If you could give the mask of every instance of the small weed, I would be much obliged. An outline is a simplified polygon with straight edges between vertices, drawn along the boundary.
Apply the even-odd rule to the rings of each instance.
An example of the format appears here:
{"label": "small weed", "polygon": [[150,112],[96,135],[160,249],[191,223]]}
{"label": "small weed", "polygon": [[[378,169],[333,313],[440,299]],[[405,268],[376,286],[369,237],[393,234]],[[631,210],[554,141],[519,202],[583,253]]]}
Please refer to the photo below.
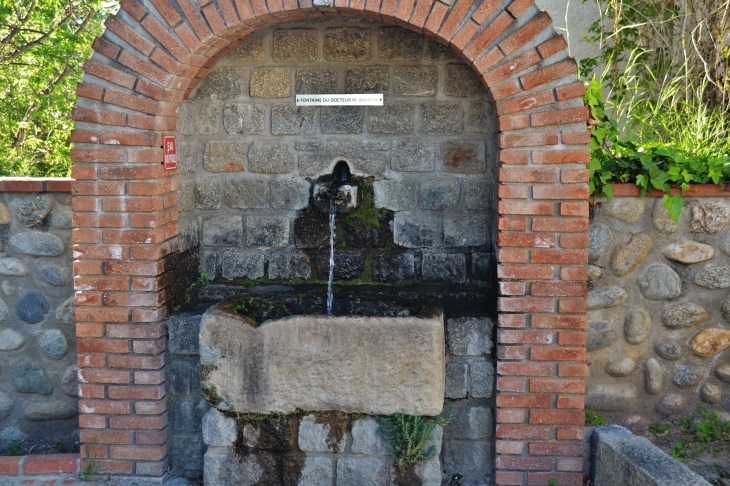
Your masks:
{"label": "small weed", "polygon": [[428,459],[435,454],[435,448],[431,443],[436,425],[444,426],[449,423],[453,416],[455,408],[451,407],[447,418],[444,411],[441,415],[435,417],[425,416],[419,416],[417,409],[414,415],[408,415],[401,413],[397,413],[391,416],[374,416],[379,425],[378,432],[385,441],[390,455],[395,459],[398,467],[403,468],[420,461]]}
{"label": "small weed", "polygon": [[585,415],[585,425],[590,426],[599,426],[607,424],[607,418],[599,416],[592,411],[586,408]]}
{"label": "small weed", "polygon": [[704,418],[695,425],[695,434],[698,441],[705,442],[710,442],[730,439],[730,420],[719,419],[717,411],[710,412],[704,407],[700,410]]}
{"label": "small weed", "polygon": [[682,457],[686,457],[686,453],[684,450],[686,446],[687,445],[683,442],[677,442],[674,449],[671,453],[671,456],[676,459],[678,459]]}
{"label": "small weed", "polygon": [[657,435],[665,435],[669,431],[671,427],[671,423],[663,423],[659,421],[653,423],[649,426],[649,430],[652,434]]}
{"label": "small weed", "polygon": [[55,443],[55,448],[56,452],[60,453],[64,453],[67,452],[68,448],[63,439],[61,439]]}
{"label": "small weed", "polygon": [[555,478],[549,478],[547,485],[550,486],[558,486],[558,482],[557,481]]}
{"label": "small weed", "polygon": [[8,446],[7,447],[4,453],[4,456],[17,456],[22,455],[22,451],[21,444],[19,443],[13,443]]}
{"label": "small weed", "polygon": [[91,456],[90,450],[95,449],[96,443],[96,438],[90,444],[86,444],[84,448],[85,452],[84,465],[83,470],[79,474],[80,481],[85,482],[91,481],[94,477],[98,475],[100,471],[100,466],[97,458]]}
{"label": "small weed", "polygon": [[679,426],[681,429],[688,430],[692,428],[693,422],[693,418],[690,414],[690,416],[684,416],[680,421]]}

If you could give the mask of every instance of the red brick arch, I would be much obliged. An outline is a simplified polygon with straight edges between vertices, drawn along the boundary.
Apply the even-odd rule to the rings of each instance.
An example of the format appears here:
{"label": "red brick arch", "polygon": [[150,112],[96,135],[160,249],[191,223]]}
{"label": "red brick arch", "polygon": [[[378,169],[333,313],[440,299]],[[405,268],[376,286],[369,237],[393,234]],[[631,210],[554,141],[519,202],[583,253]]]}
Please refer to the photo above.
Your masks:
{"label": "red brick arch", "polygon": [[484,0],[335,0],[334,8],[315,9],[310,0],[191,0],[121,0],[121,12],[106,19],[107,32],[94,42],[94,56],[85,65],[85,80],[77,86],[78,105],[74,112],[73,191],[78,357],[82,380],[80,408],[81,440],[93,449],[103,472],[120,475],[159,476],[167,471],[167,416],[164,355],[166,303],[168,299],[165,258],[177,250],[177,175],[162,168],[161,134],[174,131],[180,104],[210,71],[239,41],[256,31],[277,24],[324,16],[356,16],[400,25],[451,45],[482,77],[496,106],[501,134],[498,183],[499,304],[496,471],[497,484],[546,484],[551,477],[563,484],[582,484],[582,432],[585,383],[585,351],[588,205],[586,109],[582,105],[583,86],[577,79],[575,62],[567,57],[565,40],[552,30],[550,17],[527,0],[510,3]]}

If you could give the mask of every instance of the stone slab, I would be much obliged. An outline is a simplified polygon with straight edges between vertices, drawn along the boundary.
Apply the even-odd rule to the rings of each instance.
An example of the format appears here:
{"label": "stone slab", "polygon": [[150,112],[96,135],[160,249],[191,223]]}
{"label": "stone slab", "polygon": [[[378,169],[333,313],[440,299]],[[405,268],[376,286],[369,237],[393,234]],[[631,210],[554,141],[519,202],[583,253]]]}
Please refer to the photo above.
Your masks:
{"label": "stone slab", "polygon": [[254,328],[242,317],[231,312],[232,303],[225,301],[210,308],[202,317],[200,345],[203,389],[218,409],[247,413],[289,413],[299,410],[319,411],[338,410],[351,413],[390,414],[401,412],[437,415],[442,411],[445,377],[443,316],[441,312],[426,317],[379,317],[314,315],[289,317],[267,321]]}

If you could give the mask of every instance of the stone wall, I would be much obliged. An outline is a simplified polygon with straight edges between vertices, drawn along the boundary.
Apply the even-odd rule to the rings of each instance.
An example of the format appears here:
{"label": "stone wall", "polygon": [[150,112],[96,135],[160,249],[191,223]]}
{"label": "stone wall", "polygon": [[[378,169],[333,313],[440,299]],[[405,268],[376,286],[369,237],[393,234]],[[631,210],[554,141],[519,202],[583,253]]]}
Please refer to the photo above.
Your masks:
{"label": "stone wall", "polygon": [[[701,407],[726,409],[729,402],[730,366],[726,349],[730,344],[730,305],[727,301],[730,284],[730,203],[725,197],[687,197],[678,225],[671,220],[661,197],[615,197],[609,202],[598,200],[594,206],[589,239],[589,274],[590,290],[588,296],[589,325],[587,345],[590,376],[587,387],[586,408],[606,412],[620,422],[645,428],[658,418],[696,411]],[[707,194],[723,195],[718,189]]]}
{"label": "stone wall", "polygon": [[[374,205],[384,225],[367,225],[373,213],[364,214],[366,236],[338,240],[338,266],[348,271],[336,271],[335,280],[420,280],[459,283],[491,280],[494,170],[496,163],[495,115],[480,79],[448,48],[406,29],[353,19],[331,19],[266,30],[244,41],[213,69],[181,107],[179,128],[181,233],[187,248],[201,244],[200,271],[222,279],[327,280],[328,220],[303,212],[310,202],[311,184],[319,177],[331,173],[336,162],[343,159],[362,181],[365,206]],[[294,95],[315,93],[384,93],[384,107],[295,107]],[[346,227],[348,235],[363,229]]]}
{"label": "stone wall", "polygon": [[78,446],[78,412],[74,289],[73,291],[71,233],[72,222],[70,180],[47,181],[26,179],[20,182],[4,181],[0,196],[0,370],[0,450],[18,444],[21,452],[66,452]]}

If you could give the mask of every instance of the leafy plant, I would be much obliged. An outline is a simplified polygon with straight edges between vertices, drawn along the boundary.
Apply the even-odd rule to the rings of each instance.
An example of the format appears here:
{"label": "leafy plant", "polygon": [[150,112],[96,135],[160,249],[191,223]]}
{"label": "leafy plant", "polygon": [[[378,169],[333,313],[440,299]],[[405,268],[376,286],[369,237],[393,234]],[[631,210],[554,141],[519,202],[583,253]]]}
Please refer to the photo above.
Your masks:
{"label": "leafy plant", "polygon": [[694,420],[693,422],[693,417],[690,415],[686,415],[680,419],[680,423],[679,424],[680,428],[687,430],[688,430],[693,427]]}
{"label": "leafy plant", "polygon": [[695,434],[698,441],[705,442],[710,442],[730,439],[730,420],[721,419],[716,411],[709,412],[706,408],[702,407],[701,412],[704,419],[698,422],[695,426]]}
{"label": "leafy plant", "polygon": [[677,442],[674,449],[671,453],[672,457],[676,459],[686,456],[685,448],[686,444],[683,442]]}
{"label": "leafy plant", "polygon": [[84,448],[85,450],[85,455],[83,463],[84,465],[82,470],[79,474],[80,481],[85,482],[91,481],[94,477],[98,475],[100,471],[100,466],[97,458],[90,452],[96,448],[96,437],[90,444],[85,444]]}
{"label": "leafy plant", "polygon": [[397,413],[391,416],[374,416],[378,424],[378,432],[385,441],[390,455],[395,459],[398,467],[404,468],[417,462],[429,459],[435,454],[436,448],[431,443],[436,426],[444,426],[449,423],[452,418],[454,411],[452,406],[447,417],[444,411],[441,415],[434,417],[418,415],[417,409],[414,415],[409,415],[401,413]]}
{"label": "leafy plant", "polygon": [[653,423],[649,426],[649,430],[652,434],[657,435],[664,435],[669,431],[671,427],[671,423],[663,423],[659,421]]}
{"label": "leafy plant", "polygon": [[599,426],[607,424],[607,418],[599,416],[592,411],[586,408],[585,413],[585,425],[590,426]]}
{"label": "leafy plant", "polygon": [[13,443],[9,445],[8,445],[6,449],[5,448],[4,456],[17,456],[22,455],[22,451],[21,444],[19,443]]}
{"label": "leafy plant", "polygon": [[557,481],[555,478],[549,478],[547,485],[550,486],[558,486],[558,482]]}

